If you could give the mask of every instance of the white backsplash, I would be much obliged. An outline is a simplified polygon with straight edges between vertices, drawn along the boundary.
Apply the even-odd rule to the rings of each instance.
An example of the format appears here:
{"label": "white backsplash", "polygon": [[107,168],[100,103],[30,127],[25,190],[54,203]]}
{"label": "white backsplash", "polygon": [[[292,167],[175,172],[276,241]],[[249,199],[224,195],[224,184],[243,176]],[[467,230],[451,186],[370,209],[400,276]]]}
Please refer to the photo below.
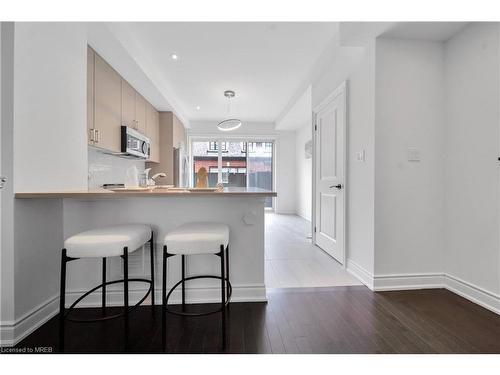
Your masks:
{"label": "white backsplash", "polygon": [[140,173],[144,171],[145,167],[145,161],[141,160],[128,159],[103,153],[104,152],[92,147],[88,147],[88,187],[91,189],[101,187],[106,183],[125,183],[126,170],[131,166],[135,165]]}

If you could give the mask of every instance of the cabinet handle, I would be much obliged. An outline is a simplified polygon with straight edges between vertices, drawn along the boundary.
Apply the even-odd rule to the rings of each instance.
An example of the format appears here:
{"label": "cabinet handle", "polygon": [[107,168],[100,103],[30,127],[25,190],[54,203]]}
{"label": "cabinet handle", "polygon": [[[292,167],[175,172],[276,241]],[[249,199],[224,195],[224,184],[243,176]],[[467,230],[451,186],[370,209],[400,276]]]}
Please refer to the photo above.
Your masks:
{"label": "cabinet handle", "polygon": [[100,135],[99,130],[95,129],[94,128],[95,134],[95,143],[98,143],[100,140]]}
{"label": "cabinet handle", "polygon": [[94,137],[94,133],[95,129],[89,129],[89,138],[90,142],[94,142],[95,141]]}

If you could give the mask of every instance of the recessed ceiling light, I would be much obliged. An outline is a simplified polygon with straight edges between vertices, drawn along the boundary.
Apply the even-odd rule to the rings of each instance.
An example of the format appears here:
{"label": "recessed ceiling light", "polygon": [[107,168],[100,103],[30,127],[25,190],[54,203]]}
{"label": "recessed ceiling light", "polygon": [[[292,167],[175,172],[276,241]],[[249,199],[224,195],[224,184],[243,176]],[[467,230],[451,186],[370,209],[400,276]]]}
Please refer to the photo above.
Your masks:
{"label": "recessed ceiling light", "polygon": [[199,110],[200,110],[201,107],[200,106],[196,106],[196,109]]}
{"label": "recessed ceiling light", "polygon": [[176,54],[172,54],[171,56],[172,60],[177,60],[178,59],[178,55]]}

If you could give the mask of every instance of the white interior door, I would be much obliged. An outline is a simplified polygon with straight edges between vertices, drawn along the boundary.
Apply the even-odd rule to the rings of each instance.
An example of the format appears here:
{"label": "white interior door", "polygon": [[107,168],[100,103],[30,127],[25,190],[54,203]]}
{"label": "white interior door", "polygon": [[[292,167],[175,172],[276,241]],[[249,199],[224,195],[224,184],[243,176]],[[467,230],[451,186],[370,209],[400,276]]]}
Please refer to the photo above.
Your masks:
{"label": "white interior door", "polygon": [[315,117],[315,243],[342,264],[344,264],[345,252],[345,235],[344,231],[345,221],[345,185],[346,111],[346,87],[345,82],[314,111]]}

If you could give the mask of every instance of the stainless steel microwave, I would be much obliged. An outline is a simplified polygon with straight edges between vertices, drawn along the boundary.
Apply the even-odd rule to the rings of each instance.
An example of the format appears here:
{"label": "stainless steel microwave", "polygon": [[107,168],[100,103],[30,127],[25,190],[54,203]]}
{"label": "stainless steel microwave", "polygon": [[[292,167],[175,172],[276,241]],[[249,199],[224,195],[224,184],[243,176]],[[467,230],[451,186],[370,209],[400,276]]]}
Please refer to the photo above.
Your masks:
{"label": "stainless steel microwave", "polygon": [[148,159],[150,155],[150,139],[146,136],[139,132],[129,127],[125,126],[121,126],[121,151],[123,155],[127,156],[131,156],[144,159]]}

